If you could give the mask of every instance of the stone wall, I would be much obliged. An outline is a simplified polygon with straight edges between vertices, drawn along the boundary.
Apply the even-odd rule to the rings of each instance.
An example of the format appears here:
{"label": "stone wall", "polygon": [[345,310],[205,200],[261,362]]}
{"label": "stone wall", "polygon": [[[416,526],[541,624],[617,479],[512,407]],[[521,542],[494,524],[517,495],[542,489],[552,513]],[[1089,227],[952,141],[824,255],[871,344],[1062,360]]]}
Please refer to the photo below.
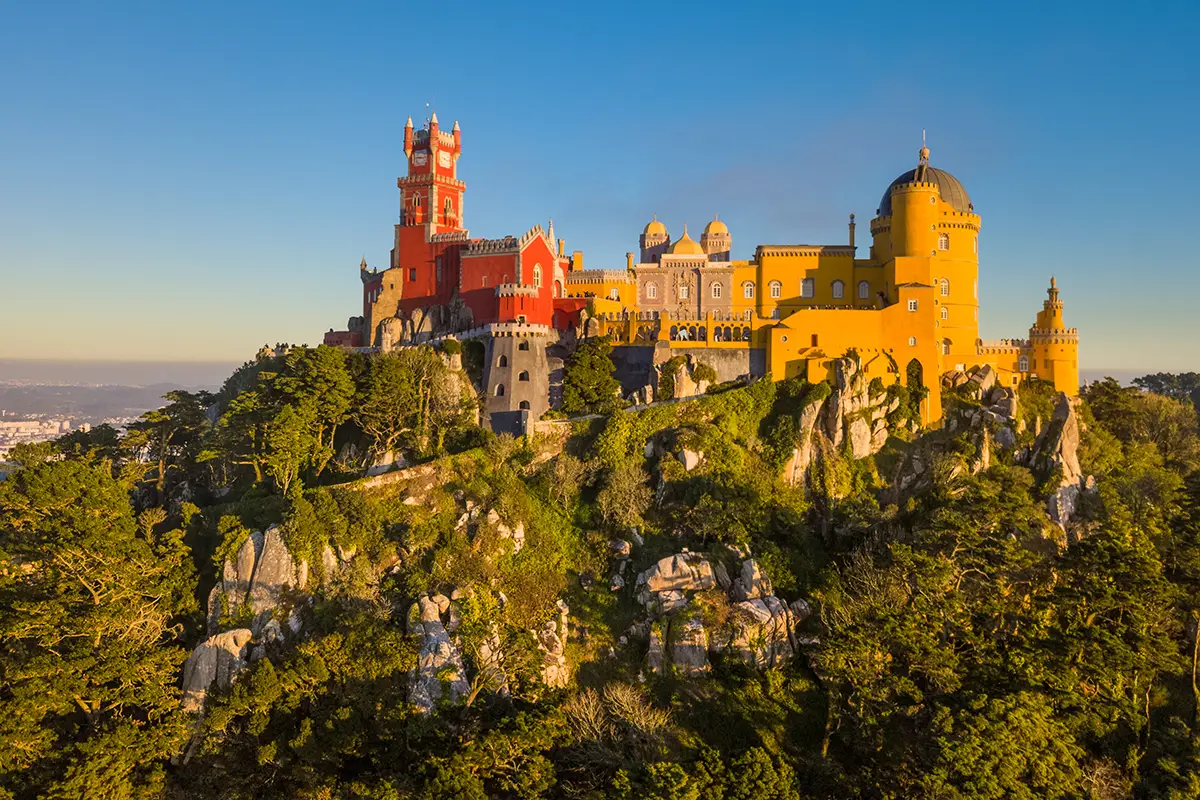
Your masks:
{"label": "stone wall", "polygon": [[626,396],[656,382],[652,374],[654,364],[660,364],[674,356],[691,357],[692,361],[706,364],[715,370],[718,383],[736,379],[744,375],[759,377],[766,373],[766,351],[761,348],[719,347],[671,347],[664,342],[655,347],[629,345],[613,347],[612,359],[616,368],[614,375],[621,382],[622,394]]}

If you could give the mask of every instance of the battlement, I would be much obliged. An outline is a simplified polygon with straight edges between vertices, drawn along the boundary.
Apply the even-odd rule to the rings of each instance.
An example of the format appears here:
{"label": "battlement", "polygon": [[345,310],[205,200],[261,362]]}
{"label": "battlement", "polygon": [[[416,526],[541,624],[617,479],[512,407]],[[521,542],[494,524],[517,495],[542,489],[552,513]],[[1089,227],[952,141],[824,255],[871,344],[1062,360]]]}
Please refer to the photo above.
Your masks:
{"label": "battlement", "polygon": [[637,278],[625,270],[582,270],[584,271],[567,272],[566,277],[566,285],[583,284],[591,284],[611,282],[622,283],[635,283]]}
{"label": "battlement", "polygon": [[467,230],[442,233],[438,233],[432,234],[429,238],[430,242],[446,243],[451,242],[469,242],[470,238]]}
{"label": "battlement", "polygon": [[759,245],[756,249],[756,259],[764,257],[780,257],[799,256],[814,257],[825,256],[854,258],[856,248],[849,245],[816,245],[798,244],[796,245]]}
{"label": "battlement", "polygon": [[439,173],[423,173],[409,176],[402,176],[397,179],[397,187],[402,188],[409,186],[423,186],[427,185],[431,182],[435,184],[457,189],[465,189],[466,184],[462,181]]}
{"label": "battlement", "polygon": [[538,224],[532,228],[520,237],[518,241],[518,245],[520,249],[524,249],[525,245],[535,238],[540,237],[547,241],[550,245],[551,253],[555,252],[554,244],[550,241],[543,228]]}
{"label": "battlement", "polygon": [[1052,340],[1056,343],[1078,342],[1078,332],[1077,328],[1060,329],[1048,329],[1030,328],[1030,338],[1040,341]]}
{"label": "battlement", "polygon": [[462,251],[463,257],[481,256],[519,252],[519,244],[516,238],[510,235],[499,239],[482,239],[471,242]]}
{"label": "battlement", "polygon": [[1031,345],[1029,340],[1019,339],[1003,339],[999,340],[981,340],[976,347],[979,354],[1018,354],[1028,350]]}
{"label": "battlement", "polygon": [[527,286],[511,283],[497,285],[495,292],[498,297],[511,297],[520,296],[535,297],[539,294],[537,287],[531,286]]}

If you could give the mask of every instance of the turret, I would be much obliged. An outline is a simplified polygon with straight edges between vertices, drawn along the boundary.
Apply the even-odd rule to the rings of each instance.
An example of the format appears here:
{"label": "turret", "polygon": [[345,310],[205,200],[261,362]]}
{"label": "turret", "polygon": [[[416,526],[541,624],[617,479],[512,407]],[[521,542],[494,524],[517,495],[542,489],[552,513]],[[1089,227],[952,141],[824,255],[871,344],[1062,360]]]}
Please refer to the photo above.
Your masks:
{"label": "turret", "polygon": [[855,246],[855,216],[852,212],[849,216],[849,246],[854,249]]}
{"label": "turret", "polygon": [[413,124],[411,116],[409,116],[404,129],[404,151],[406,158],[411,158],[413,150]]}
{"label": "turret", "polygon": [[456,157],[461,151],[461,132],[458,120],[456,120],[453,125],[452,132],[454,140],[455,150]]}
{"label": "turret", "polygon": [[1052,382],[1057,390],[1073,396],[1079,392],[1078,361],[1078,329],[1066,327],[1063,318],[1063,304],[1060,299],[1056,279],[1052,277],[1042,311],[1038,312],[1035,324],[1030,330],[1030,355],[1033,361],[1029,366],[1029,372],[1044,380]]}
{"label": "turret", "polygon": [[705,228],[700,238],[700,244],[710,261],[729,261],[731,257],[731,237],[727,227],[715,214],[713,219]]}
{"label": "turret", "polygon": [[646,225],[640,238],[641,263],[653,263],[658,262],[660,258],[666,251],[670,243],[670,237],[665,225],[658,220],[655,213],[651,222]]}

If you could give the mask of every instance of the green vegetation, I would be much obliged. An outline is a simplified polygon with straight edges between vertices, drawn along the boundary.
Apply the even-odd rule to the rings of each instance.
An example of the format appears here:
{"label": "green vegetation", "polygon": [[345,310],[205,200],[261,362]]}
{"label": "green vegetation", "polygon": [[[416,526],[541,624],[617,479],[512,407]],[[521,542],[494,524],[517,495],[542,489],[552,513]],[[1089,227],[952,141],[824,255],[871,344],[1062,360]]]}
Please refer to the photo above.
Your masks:
{"label": "green vegetation", "polygon": [[562,410],[570,414],[593,413],[609,413],[622,405],[619,382],[613,376],[614,366],[610,356],[612,349],[611,341],[606,337],[593,337],[580,340],[574,352],[568,359],[564,368]]}
{"label": "green vegetation", "polygon": [[[1015,450],[994,450],[989,468],[971,469],[972,443],[945,430],[911,433],[919,395],[902,382],[868,389],[891,404],[892,437],[883,453],[856,461],[818,434],[805,487],[779,479],[805,423],[831,392],[830,384],[767,380],[637,412],[617,410],[607,341],[589,339],[567,366],[575,410],[607,414],[564,424],[561,439],[519,440],[480,431],[469,392],[434,349],[417,348],[368,359],[329,348],[299,349],[246,364],[214,395],[177,392],[122,434],[105,426],[13,452],[22,468],[0,484],[0,798],[487,798],[800,800],[810,798],[1200,798],[1200,439],[1188,376],[1146,376],[1164,395],[1101,380],[1088,388],[1079,407],[1079,463],[1097,486],[1084,494],[1067,533],[1049,522],[1045,504],[1063,470],[1026,466]],[[633,597],[636,572],[684,548],[703,553],[734,575],[748,549],[783,600],[805,599],[814,611],[798,632],[798,655],[777,669],[752,669],[731,653],[714,655],[706,678],[645,671],[646,642],[629,631],[645,617]],[[247,537],[276,524],[292,556],[308,566],[302,633],[269,642],[230,687],[210,691],[202,718],[181,710],[180,673],[187,654],[207,637],[204,605]],[[456,591],[453,641],[466,663],[467,694],[428,717],[417,712],[409,689],[420,646],[407,618],[416,597]],[[560,599],[570,605],[569,686],[550,690],[541,679],[544,657],[533,634],[558,617]],[[1020,412],[1028,428],[1052,429],[1056,397],[1047,385],[1020,386]],[[696,592],[690,609],[714,632],[735,614],[721,588]],[[386,452],[422,466],[405,474],[358,481],[367,461]],[[634,541],[637,536],[624,591],[609,591],[612,540]],[[914,454],[929,461],[927,481],[901,493],[886,484]],[[225,620],[247,624],[253,612],[242,607]]]}

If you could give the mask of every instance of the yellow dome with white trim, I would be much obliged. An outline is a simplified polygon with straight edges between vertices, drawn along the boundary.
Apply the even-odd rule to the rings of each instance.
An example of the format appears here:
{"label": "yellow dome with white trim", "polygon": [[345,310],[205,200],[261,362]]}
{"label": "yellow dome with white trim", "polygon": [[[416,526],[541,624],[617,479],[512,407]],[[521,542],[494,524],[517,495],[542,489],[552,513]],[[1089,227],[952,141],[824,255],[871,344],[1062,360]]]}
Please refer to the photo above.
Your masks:
{"label": "yellow dome with white trim", "polygon": [[707,224],[704,231],[704,235],[728,235],[729,231],[726,225],[715,216],[714,219]]}
{"label": "yellow dome with white trim", "polygon": [[658,221],[655,215],[651,222],[646,225],[643,231],[643,236],[669,236],[666,226],[662,222]]}

